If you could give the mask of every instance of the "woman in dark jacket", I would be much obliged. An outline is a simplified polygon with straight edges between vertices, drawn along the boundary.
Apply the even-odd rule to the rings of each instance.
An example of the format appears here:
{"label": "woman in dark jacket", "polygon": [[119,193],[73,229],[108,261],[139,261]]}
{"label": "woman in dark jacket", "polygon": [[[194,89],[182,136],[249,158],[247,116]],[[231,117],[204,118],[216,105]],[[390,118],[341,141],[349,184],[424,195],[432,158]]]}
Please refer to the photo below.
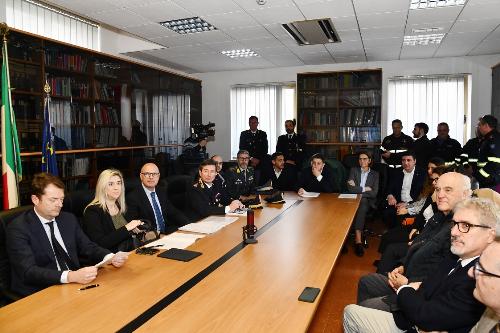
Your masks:
{"label": "woman in dark jacket", "polygon": [[120,171],[112,169],[108,169],[101,172],[98,179],[95,197],[89,205],[85,208],[84,213],[83,229],[90,239],[102,247],[106,248],[113,252],[120,251],[128,251],[133,250],[132,234],[140,231],[136,228],[143,223],[139,220],[133,220],[129,222],[125,219],[124,214],[126,209],[125,198],[124,196],[125,192],[123,177]]}

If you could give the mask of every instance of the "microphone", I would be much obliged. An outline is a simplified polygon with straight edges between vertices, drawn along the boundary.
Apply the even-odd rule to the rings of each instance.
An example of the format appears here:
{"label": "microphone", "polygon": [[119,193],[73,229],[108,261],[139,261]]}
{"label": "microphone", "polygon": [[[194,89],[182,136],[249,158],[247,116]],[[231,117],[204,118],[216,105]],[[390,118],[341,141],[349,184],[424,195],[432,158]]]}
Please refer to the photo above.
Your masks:
{"label": "microphone", "polygon": [[247,209],[247,224],[241,228],[243,228],[243,240],[245,244],[254,244],[258,242],[254,237],[254,236],[257,231],[257,229],[254,224],[254,211],[251,209]]}

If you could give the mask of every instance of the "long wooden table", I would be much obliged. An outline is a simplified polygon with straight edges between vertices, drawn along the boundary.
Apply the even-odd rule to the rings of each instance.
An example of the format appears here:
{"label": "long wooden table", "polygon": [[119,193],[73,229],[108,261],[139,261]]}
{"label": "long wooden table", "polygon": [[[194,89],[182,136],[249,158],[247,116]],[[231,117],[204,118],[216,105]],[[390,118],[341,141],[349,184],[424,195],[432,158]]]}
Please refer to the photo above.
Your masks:
{"label": "long wooden table", "polygon": [[[217,232],[198,241],[189,248],[204,254],[189,262],[179,262],[151,256],[131,254],[125,266],[119,269],[109,266],[101,269],[95,283],[99,283],[99,287],[78,292],[79,286],[74,284],[53,286],[0,309],[0,332],[61,332],[78,331],[93,332],[130,331],[136,329],[143,332],[169,331],[176,332],[214,331],[263,332],[277,331],[302,332],[307,329],[319,301],[319,296],[314,303],[299,302],[297,298],[305,286],[324,288],[332,271],[353,219],[360,200],[338,199],[336,194],[323,194],[318,198],[298,200],[296,195],[287,193],[285,205],[268,205],[263,209],[255,212],[255,225],[263,229],[258,238],[258,244],[241,246],[241,228],[247,221],[243,218]],[[189,285],[198,274],[205,272],[224,256],[228,259],[194,284]]]}

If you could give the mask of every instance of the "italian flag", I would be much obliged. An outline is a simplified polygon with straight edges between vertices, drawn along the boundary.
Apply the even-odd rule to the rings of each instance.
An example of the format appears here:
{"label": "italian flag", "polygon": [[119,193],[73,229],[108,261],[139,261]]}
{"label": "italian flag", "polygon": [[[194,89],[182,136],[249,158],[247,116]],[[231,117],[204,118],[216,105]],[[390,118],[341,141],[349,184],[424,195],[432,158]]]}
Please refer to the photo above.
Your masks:
{"label": "italian flag", "polygon": [[10,209],[19,206],[18,183],[21,180],[22,170],[16,124],[12,108],[10,88],[10,83],[8,67],[7,40],[4,34],[2,52],[3,58],[1,84],[2,82],[2,96],[1,117],[2,163],[3,200],[3,205],[4,209]]}

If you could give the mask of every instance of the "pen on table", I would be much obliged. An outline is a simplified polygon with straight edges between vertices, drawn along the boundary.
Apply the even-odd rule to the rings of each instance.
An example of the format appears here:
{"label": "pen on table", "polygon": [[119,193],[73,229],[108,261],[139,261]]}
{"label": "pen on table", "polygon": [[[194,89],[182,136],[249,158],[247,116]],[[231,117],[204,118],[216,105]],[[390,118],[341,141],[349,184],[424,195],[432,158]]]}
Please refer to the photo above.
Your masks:
{"label": "pen on table", "polygon": [[91,285],[86,286],[78,289],[80,290],[80,291],[89,289],[94,288],[99,286],[99,284],[93,284]]}

